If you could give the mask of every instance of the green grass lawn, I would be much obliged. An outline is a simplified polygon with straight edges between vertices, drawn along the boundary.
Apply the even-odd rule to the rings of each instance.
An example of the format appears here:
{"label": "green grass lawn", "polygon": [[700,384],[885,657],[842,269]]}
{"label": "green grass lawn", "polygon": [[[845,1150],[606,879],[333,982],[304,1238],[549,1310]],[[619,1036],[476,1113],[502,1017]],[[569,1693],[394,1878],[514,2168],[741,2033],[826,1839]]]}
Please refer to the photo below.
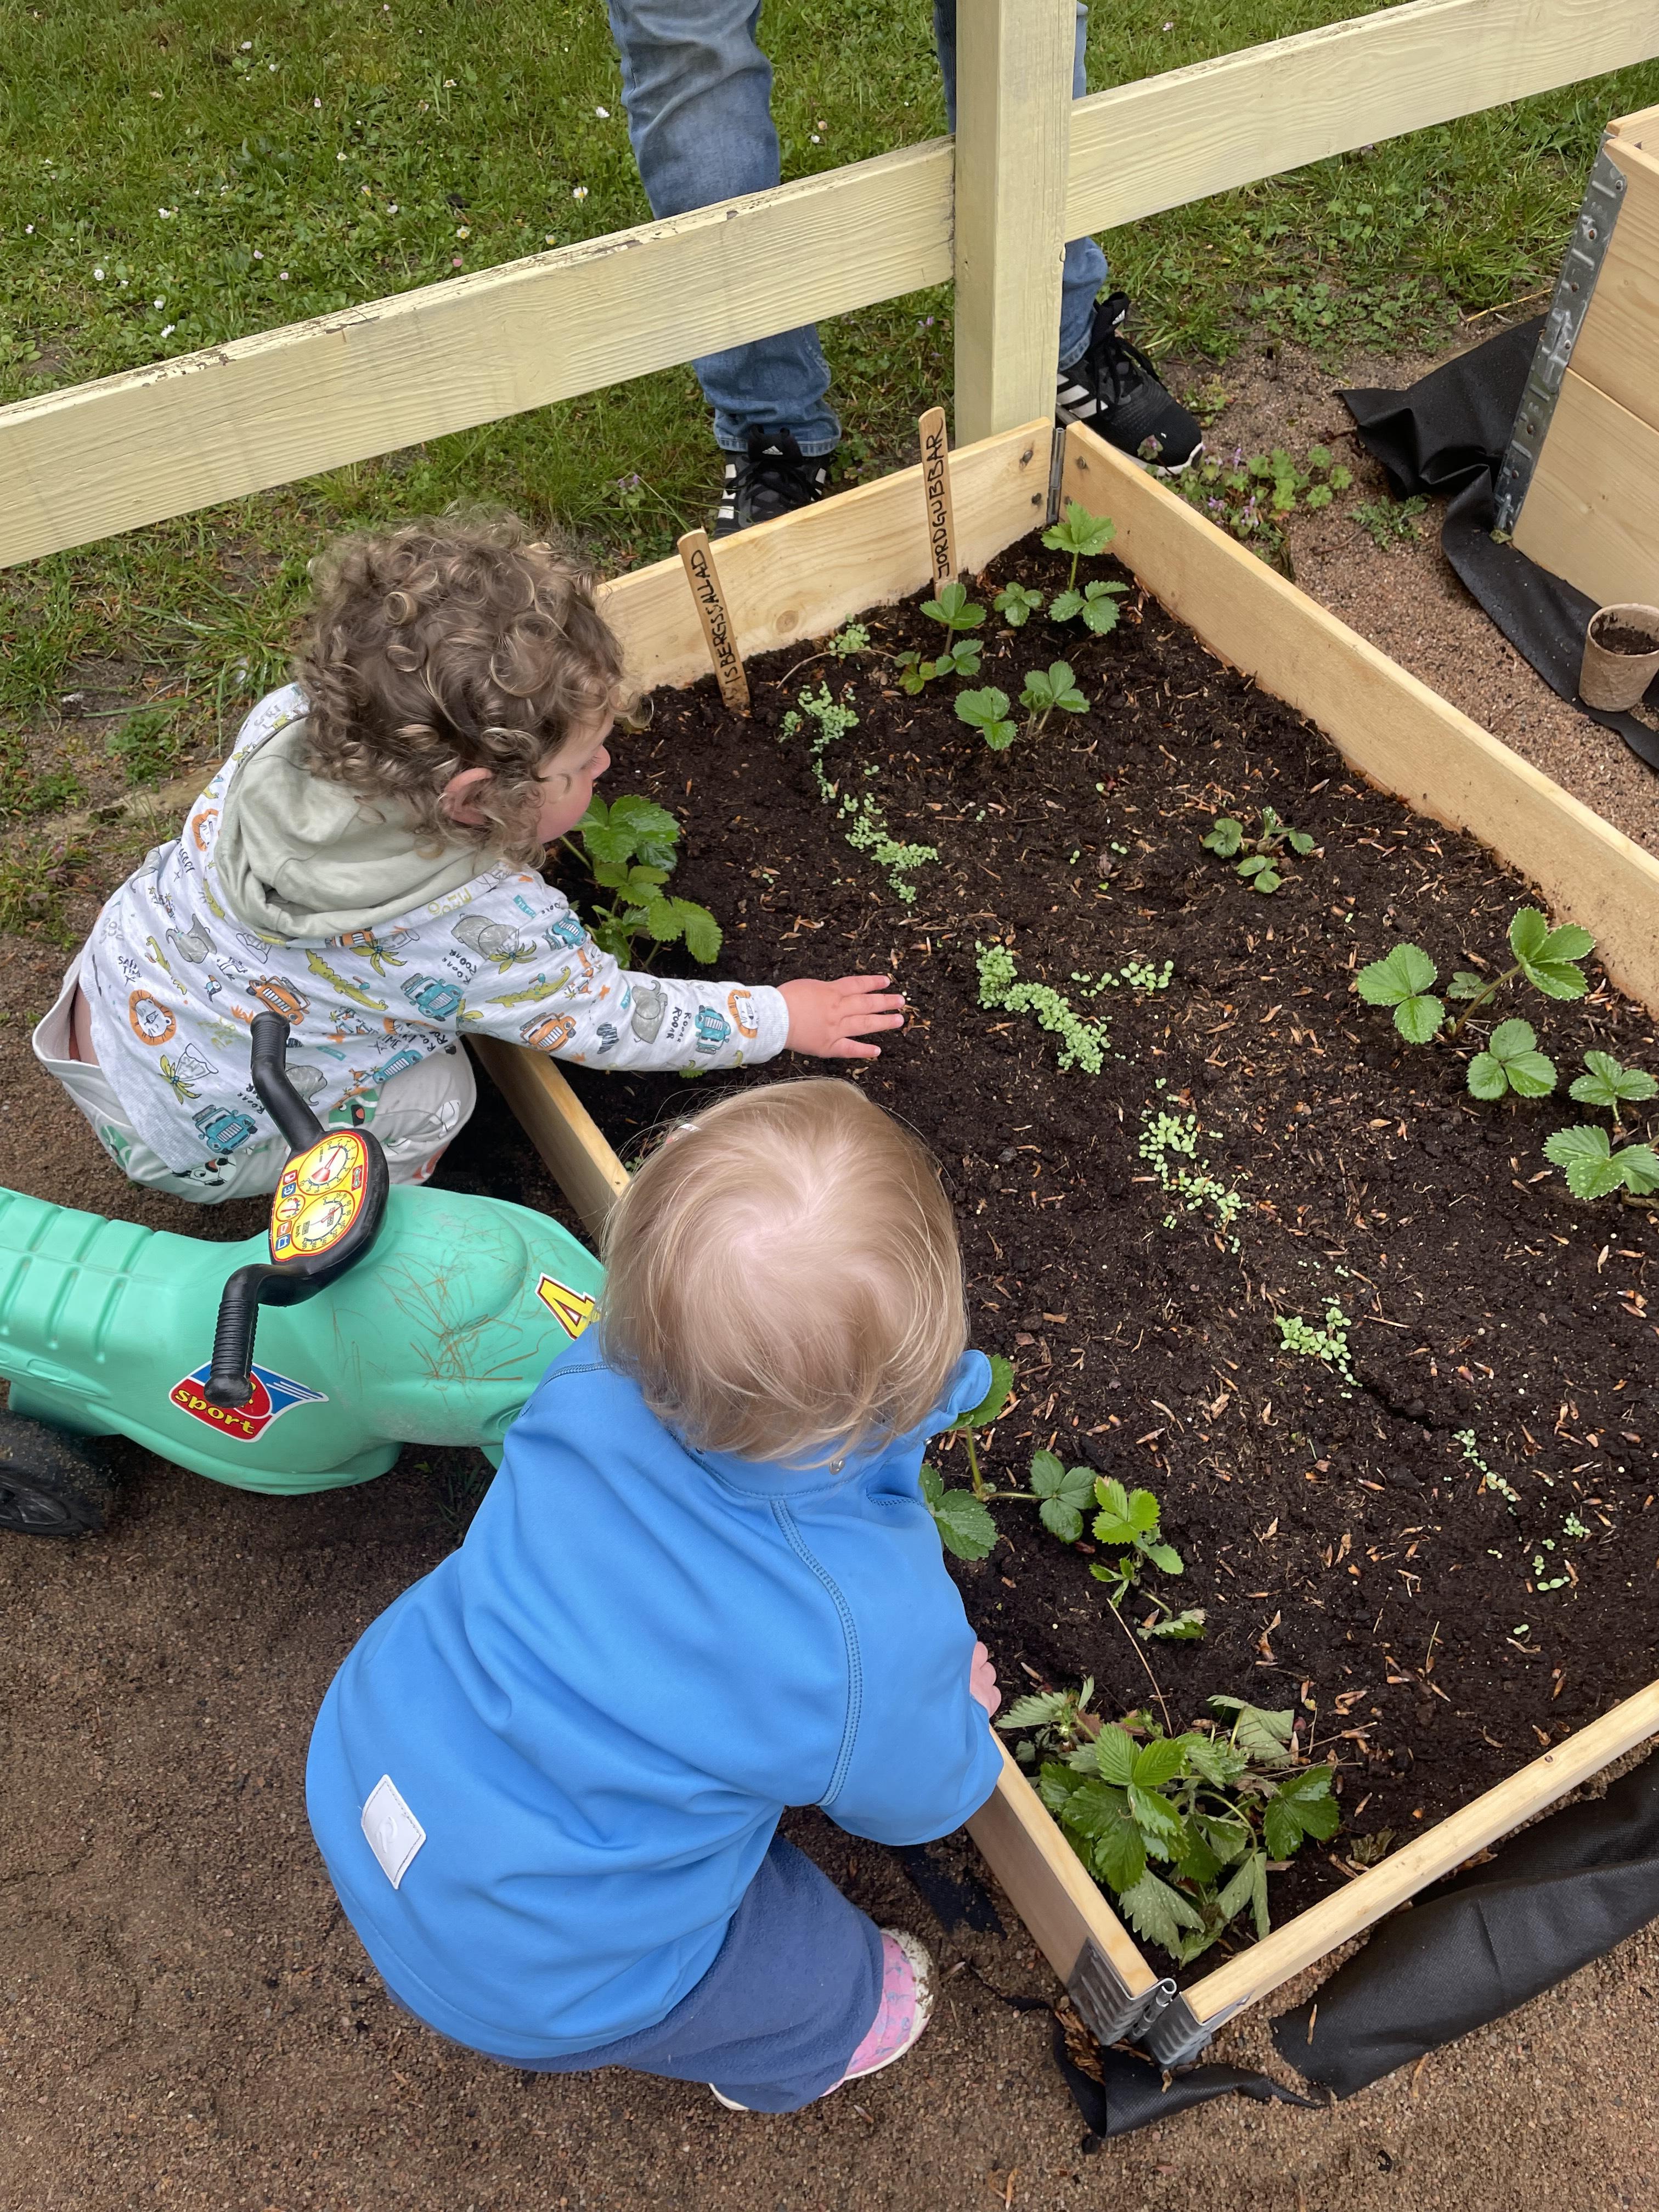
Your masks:
{"label": "green grass lawn", "polygon": [[[619,228],[647,217],[623,118],[618,70],[599,0],[317,0],[53,2],[12,10],[0,71],[0,399],[21,397]],[[15,571],[0,603],[0,819],[53,811],[98,781],[84,726],[76,747],[53,743],[58,700],[91,662],[118,703],[96,739],[112,771],[142,780],[190,757],[281,671],[309,556],[331,532],[479,495],[565,518],[612,568],[659,556],[710,505],[718,472],[695,380],[687,369],[666,372]],[[1659,100],[1659,65],[1649,65],[1182,209],[1106,240],[1117,277],[1136,298],[1140,342],[1190,361],[1222,360],[1254,324],[1323,348],[1413,343],[1550,283],[1605,119]],[[769,0],[765,21],[787,177],[836,166],[944,131],[927,0]],[[825,329],[853,472],[890,466],[951,373],[949,288],[858,313]],[[1090,82],[1097,88],[1364,11],[1349,0],[1114,0],[1091,23]]]}

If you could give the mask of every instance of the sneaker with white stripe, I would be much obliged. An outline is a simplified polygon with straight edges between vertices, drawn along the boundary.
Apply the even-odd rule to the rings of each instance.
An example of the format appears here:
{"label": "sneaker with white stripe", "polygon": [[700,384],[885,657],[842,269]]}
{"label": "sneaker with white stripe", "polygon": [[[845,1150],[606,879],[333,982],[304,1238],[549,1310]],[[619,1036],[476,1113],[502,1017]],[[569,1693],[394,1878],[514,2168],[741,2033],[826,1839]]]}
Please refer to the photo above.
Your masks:
{"label": "sneaker with white stripe", "polygon": [[1178,474],[1203,451],[1202,429],[1195,418],[1169,393],[1147,357],[1120,334],[1129,306],[1126,294],[1114,293],[1096,303],[1089,346],[1080,359],[1057,373],[1056,418],[1062,424],[1082,422],[1136,460]]}
{"label": "sneaker with white stripe", "polygon": [[727,452],[723,489],[714,532],[717,538],[817,502],[827,492],[831,456],[804,457],[792,431],[753,426],[749,429],[745,452]]}

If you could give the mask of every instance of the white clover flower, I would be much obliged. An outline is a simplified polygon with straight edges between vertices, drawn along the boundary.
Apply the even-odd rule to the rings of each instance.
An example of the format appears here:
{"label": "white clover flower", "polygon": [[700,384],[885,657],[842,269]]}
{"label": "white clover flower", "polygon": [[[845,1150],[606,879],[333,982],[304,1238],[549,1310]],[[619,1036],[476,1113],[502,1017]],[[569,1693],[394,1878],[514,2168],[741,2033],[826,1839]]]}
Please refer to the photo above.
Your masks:
{"label": "white clover flower", "polygon": [[161,337],[164,339],[173,333],[177,326],[172,323],[164,325],[160,334]]}
{"label": "white clover flower", "polygon": [[279,281],[289,281],[289,271],[283,270],[279,272]]}
{"label": "white clover flower", "polygon": [[95,266],[93,271],[95,281],[103,282],[105,276],[105,271],[102,266]]}
{"label": "white clover flower", "polygon": [[605,119],[609,119],[610,111],[603,106],[597,106],[594,111],[596,117]]}
{"label": "white clover flower", "polygon": [[386,212],[390,215],[394,215],[399,211],[398,204],[390,203],[387,206]]}
{"label": "white clover flower", "polygon": [[26,226],[25,235],[33,234],[35,226],[32,223]]}
{"label": "white clover flower", "polygon": [[258,260],[262,260],[264,257],[262,250],[258,249],[254,249],[252,258]]}
{"label": "white clover flower", "polygon": [[320,109],[323,104],[319,97],[314,97],[313,105],[314,109]]}
{"label": "white clover flower", "polygon": [[158,207],[157,213],[161,219],[170,219],[178,213],[176,209],[171,210],[165,207]]}
{"label": "white clover flower", "polygon": [[153,301],[154,307],[158,310],[161,309],[165,305],[165,298],[158,295]]}
{"label": "white clover flower", "polygon": [[245,40],[241,42],[240,50],[246,52],[252,50],[252,42],[249,40]]}

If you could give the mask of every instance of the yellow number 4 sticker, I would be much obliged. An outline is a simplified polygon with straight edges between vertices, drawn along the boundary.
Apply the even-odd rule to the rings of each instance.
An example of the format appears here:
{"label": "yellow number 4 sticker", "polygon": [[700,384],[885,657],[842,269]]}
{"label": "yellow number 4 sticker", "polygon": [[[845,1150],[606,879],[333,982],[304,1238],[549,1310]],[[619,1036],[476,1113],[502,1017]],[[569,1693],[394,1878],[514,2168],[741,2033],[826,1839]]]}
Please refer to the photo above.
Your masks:
{"label": "yellow number 4 sticker", "polygon": [[579,1337],[592,1321],[597,1310],[597,1300],[544,1274],[538,1284],[538,1294],[573,1340]]}

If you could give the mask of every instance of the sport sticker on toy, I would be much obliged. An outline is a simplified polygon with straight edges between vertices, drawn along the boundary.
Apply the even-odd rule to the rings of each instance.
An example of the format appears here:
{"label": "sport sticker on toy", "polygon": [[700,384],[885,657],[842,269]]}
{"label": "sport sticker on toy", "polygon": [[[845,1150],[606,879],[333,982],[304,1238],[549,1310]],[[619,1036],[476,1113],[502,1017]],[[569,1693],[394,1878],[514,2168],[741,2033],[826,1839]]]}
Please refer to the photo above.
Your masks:
{"label": "sport sticker on toy", "polygon": [[168,1395],[174,1406],[236,1441],[253,1443],[270,1424],[297,1406],[327,1403],[327,1395],[257,1364],[252,1367],[253,1387],[251,1395],[240,1408],[224,1408],[209,1402],[203,1389],[211,1372],[210,1359],[179,1381]]}

